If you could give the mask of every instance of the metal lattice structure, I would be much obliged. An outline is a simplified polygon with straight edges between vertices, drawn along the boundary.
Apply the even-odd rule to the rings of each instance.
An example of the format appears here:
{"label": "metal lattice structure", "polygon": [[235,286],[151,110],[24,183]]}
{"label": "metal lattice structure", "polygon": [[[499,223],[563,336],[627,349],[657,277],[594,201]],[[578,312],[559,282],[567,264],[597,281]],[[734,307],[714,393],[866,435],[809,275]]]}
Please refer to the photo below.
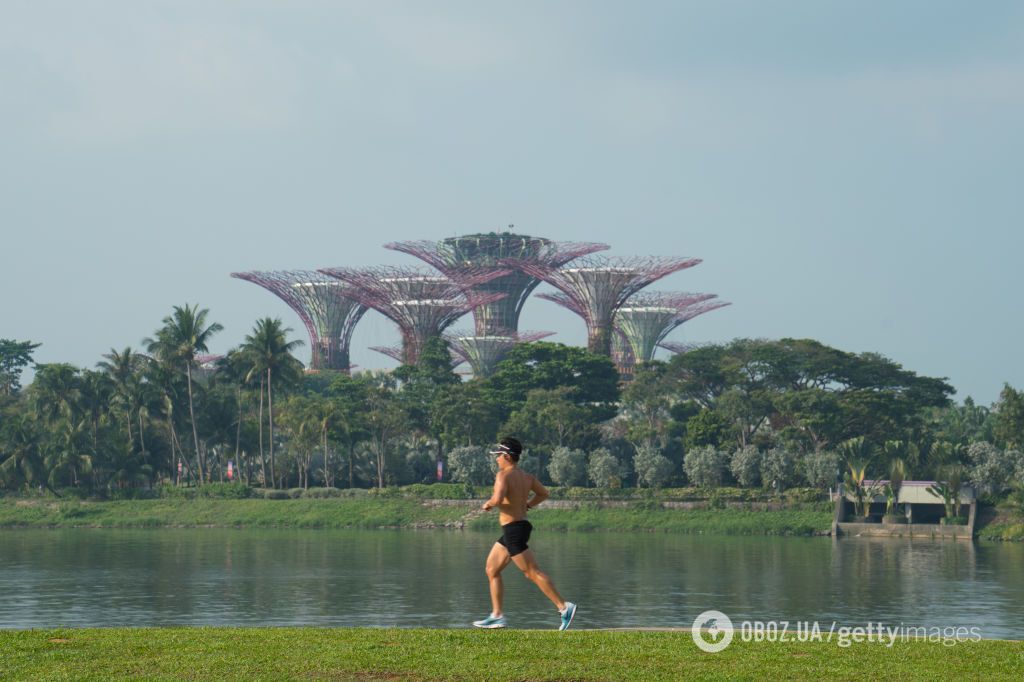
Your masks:
{"label": "metal lattice structure", "polygon": [[663,341],[658,344],[659,347],[669,351],[674,354],[683,354],[691,351],[699,347],[701,345],[692,343],[668,341]]}
{"label": "metal lattice structure", "polygon": [[616,312],[628,298],[650,284],[674,272],[698,265],[702,260],[695,258],[653,257],[617,258],[591,257],[576,260],[570,267],[552,268],[524,261],[519,262],[509,261],[507,264],[542,280],[559,290],[560,294],[540,294],[539,297],[556,302],[583,317],[588,331],[588,351],[607,356],[611,353],[613,319]]}
{"label": "metal lattice structure", "polygon": [[417,268],[383,266],[371,268],[327,268],[319,270],[324,274],[345,282],[351,287],[351,295],[362,304],[379,312],[393,321],[401,329],[402,349],[400,360],[403,364],[415,364],[424,343],[431,337],[438,336],[457,319],[475,307],[494,302],[505,295],[498,293],[482,293],[475,291],[474,287],[506,274],[509,270],[493,269],[466,270],[457,282],[436,272]]}
{"label": "metal lattice structure", "polygon": [[350,371],[350,347],[352,334],[356,325],[366,311],[367,307],[353,297],[351,288],[336,279],[327,276],[318,271],[304,270],[258,271],[231,273],[232,277],[255,283],[273,293],[285,302],[301,319],[309,335],[311,354],[310,369]]}
{"label": "metal lattice structure", "polygon": [[[531,263],[539,268],[554,269],[582,256],[610,248],[606,244],[586,242],[555,242],[548,239],[510,233],[487,233],[448,238],[440,241],[420,240],[389,243],[384,247],[417,257],[475,293],[504,294],[501,298],[474,308],[474,320],[476,335],[482,337],[515,335],[524,303],[540,282],[539,278],[521,269],[508,270],[508,265],[515,263]],[[488,281],[470,285],[466,283],[467,274],[470,278],[482,270],[491,271],[504,270],[503,274]]]}
{"label": "metal lattice structure", "polygon": [[642,292],[633,296],[617,310],[614,319],[614,326],[620,332],[628,345],[635,362],[648,362],[653,359],[656,348],[673,329],[700,315],[730,305],[726,302],[716,300],[718,295],[666,292]]}
{"label": "metal lattice structure", "polygon": [[611,358],[617,369],[621,380],[626,381],[632,380],[636,363],[636,359],[631,346],[628,340],[621,330],[617,328],[613,328],[611,353]]}
{"label": "metal lattice structure", "polygon": [[469,364],[476,378],[486,378],[493,374],[497,364],[502,360],[511,348],[520,343],[536,341],[551,336],[554,332],[527,332],[515,333],[499,336],[476,336],[472,331],[458,330],[445,335],[452,353],[460,358],[460,363],[464,361]]}
{"label": "metal lattice structure", "polygon": [[[403,346],[371,346],[369,349],[385,355],[401,363],[403,356]],[[454,351],[450,349],[451,359],[451,366],[453,369],[464,363],[464,359],[457,355]]]}

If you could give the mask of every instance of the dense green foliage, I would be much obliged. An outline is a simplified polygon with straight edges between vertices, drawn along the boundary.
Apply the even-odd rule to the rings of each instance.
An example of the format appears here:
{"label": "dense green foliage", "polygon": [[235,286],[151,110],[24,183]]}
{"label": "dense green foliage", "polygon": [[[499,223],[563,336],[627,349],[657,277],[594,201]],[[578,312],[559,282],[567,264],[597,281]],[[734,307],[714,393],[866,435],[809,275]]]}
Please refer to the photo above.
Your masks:
{"label": "dense green foliage", "polygon": [[23,371],[32,361],[32,353],[40,344],[28,342],[19,342],[7,339],[0,339],[0,396],[10,396],[20,388],[20,378]]}
{"label": "dense green foliage", "polygon": [[811,340],[742,340],[702,347],[636,368],[635,379],[622,387],[610,359],[552,342],[514,346],[490,378],[464,381],[453,372],[446,342],[433,337],[423,347],[418,364],[388,372],[304,374],[281,320],[260,319],[239,346],[220,359],[202,355],[221,328],[199,305],[175,307],[146,342],[146,353],[112,349],[93,370],[59,363],[36,365],[33,383],[20,389],[17,378],[37,344],[4,340],[0,345],[0,489],[50,489],[53,493],[110,497],[112,493],[171,485],[200,486],[226,481],[229,461],[234,479],[265,488],[378,488],[436,481],[440,463],[443,479],[480,484],[493,472],[485,447],[502,435],[518,435],[527,447],[522,464],[548,484],[593,485],[601,488],[734,485],[770,488],[778,495],[792,486],[832,487],[853,462],[866,480],[887,477],[897,459],[907,479],[935,478],[962,467],[961,480],[998,496],[1024,484],[1024,395],[1007,385],[994,408],[951,403],[952,387],[941,379],[920,376],[875,353],[846,353]]}
{"label": "dense green foliage", "polygon": [[574,629],[567,632],[398,629],[300,628],[126,628],[13,631],[0,632],[0,678],[18,680],[190,679],[195,680],[306,679],[523,680],[614,680],[823,679],[873,679],[881,672],[901,680],[971,679],[1016,680],[1024,674],[1024,643],[988,640],[957,643],[953,646],[921,640],[895,643],[891,648],[874,640],[841,647],[834,642],[744,642],[738,635],[724,651],[713,655],[699,651],[688,632],[587,631]]}

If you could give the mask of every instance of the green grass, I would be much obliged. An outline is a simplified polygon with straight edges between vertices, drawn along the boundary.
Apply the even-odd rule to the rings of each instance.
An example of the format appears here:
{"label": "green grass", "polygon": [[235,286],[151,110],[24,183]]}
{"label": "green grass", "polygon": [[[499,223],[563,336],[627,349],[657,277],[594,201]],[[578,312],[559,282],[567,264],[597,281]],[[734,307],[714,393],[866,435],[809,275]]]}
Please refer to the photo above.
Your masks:
{"label": "green grass", "polygon": [[[531,518],[550,530],[583,531],[600,530],[630,532],[635,531],[654,531],[697,534],[756,535],[803,535],[824,534],[831,527],[831,513],[810,509],[786,509],[775,511],[757,511],[741,509],[701,509],[687,510],[654,508],[649,505],[639,504],[632,508],[599,508],[583,505],[578,509],[569,510],[541,508],[531,514]],[[486,523],[486,518],[471,521],[470,528]]]}
{"label": "green grass", "polygon": [[843,649],[835,643],[743,643],[738,635],[725,651],[715,654],[703,653],[694,645],[689,632],[585,631],[511,631],[280,628],[169,628],[0,631],[0,680],[35,680],[184,679],[197,680],[316,679],[345,680],[598,680],[809,679],[863,680],[884,678],[906,680],[965,679],[1018,680],[1024,677],[1024,643],[999,641],[962,642],[952,646],[922,641],[898,642],[890,648],[878,643],[859,643]]}
{"label": "green grass", "polygon": [[[436,505],[416,498],[372,495],[346,498],[269,500],[260,498],[249,499],[179,498],[109,501],[0,499],[0,527],[56,527],[69,528],[178,527],[403,528],[456,526],[465,518],[468,528],[494,529],[494,515],[473,515],[478,503]],[[830,528],[831,514],[813,505],[775,511],[755,511],[731,508],[690,510],[664,509],[649,501],[633,503],[630,507],[600,507],[598,502],[582,502],[574,509],[537,509],[530,517],[550,530],[577,531],[653,531],[687,533],[779,535],[806,535],[823,533]]]}
{"label": "green grass", "polygon": [[276,500],[254,499],[169,499],[97,502],[72,500],[64,501],[0,500],[0,527],[239,527],[358,528],[441,526],[458,520],[467,512],[463,507],[426,506],[419,500],[397,498],[325,499],[296,499]]}
{"label": "green grass", "polygon": [[1020,541],[1024,540],[1024,519],[1017,518],[1009,520],[993,522],[980,529],[977,534],[979,538],[988,540],[1003,541]]}

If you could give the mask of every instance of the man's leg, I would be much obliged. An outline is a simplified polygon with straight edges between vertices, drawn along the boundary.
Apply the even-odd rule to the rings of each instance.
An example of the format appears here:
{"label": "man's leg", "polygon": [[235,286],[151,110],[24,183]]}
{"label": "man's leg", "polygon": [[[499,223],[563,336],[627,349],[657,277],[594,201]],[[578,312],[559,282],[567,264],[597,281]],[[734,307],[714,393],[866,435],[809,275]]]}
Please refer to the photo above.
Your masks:
{"label": "man's leg", "polygon": [[559,594],[550,578],[540,570],[535,558],[531,549],[527,549],[511,559],[527,578],[536,584],[541,590],[555,605],[562,612],[566,604]]}
{"label": "man's leg", "polygon": [[510,558],[508,551],[504,546],[496,542],[493,546],[488,556],[485,569],[488,577],[492,604],[492,616],[503,616],[503,581],[501,575],[502,570],[508,565]]}

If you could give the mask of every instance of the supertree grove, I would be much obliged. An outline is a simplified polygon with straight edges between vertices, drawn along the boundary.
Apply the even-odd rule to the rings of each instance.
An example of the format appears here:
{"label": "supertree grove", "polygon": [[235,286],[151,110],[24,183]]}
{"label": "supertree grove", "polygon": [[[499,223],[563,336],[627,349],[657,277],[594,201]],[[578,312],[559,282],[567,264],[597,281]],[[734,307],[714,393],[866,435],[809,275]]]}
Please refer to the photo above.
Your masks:
{"label": "supertree grove", "polygon": [[232,277],[255,283],[278,296],[299,316],[308,332],[312,354],[310,368],[314,370],[339,370],[348,372],[350,368],[350,344],[353,330],[367,309],[351,295],[351,289],[339,281],[317,271],[303,270],[282,271],[255,271],[231,273]]}

